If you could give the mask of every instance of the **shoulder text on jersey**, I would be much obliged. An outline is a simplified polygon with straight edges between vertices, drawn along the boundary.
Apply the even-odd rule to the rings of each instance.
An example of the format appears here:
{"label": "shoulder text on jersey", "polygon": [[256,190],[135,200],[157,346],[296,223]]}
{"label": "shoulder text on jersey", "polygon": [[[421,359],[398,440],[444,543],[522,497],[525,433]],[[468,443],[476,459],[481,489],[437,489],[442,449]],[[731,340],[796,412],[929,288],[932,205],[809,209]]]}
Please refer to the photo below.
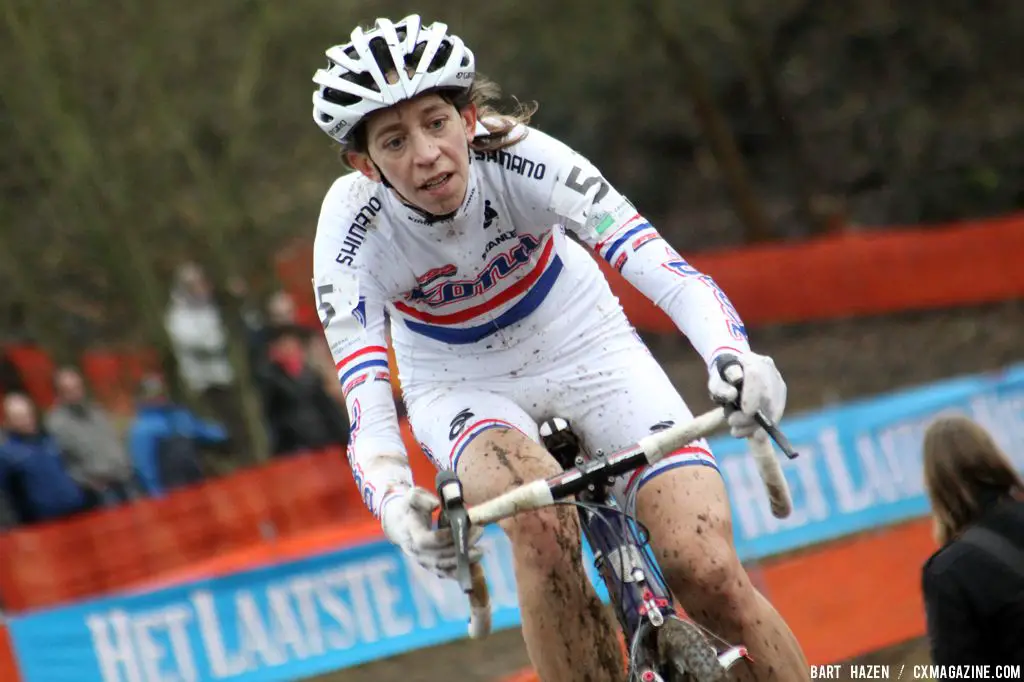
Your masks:
{"label": "shoulder text on jersey", "polygon": [[474,160],[495,162],[508,170],[533,179],[539,180],[544,178],[547,166],[543,163],[537,163],[518,155],[510,153],[504,150],[486,152],[480,151],[474,151]]}
{"label": "shoulder text on jersey", "polygon": [[380,211],[382,207],[381,201],[376,197],[371,197],[366,205],[362,206],[348,229],[341,248],[335,259],[339,264],[352,265],[357,251],[364,241],[372,220]]}

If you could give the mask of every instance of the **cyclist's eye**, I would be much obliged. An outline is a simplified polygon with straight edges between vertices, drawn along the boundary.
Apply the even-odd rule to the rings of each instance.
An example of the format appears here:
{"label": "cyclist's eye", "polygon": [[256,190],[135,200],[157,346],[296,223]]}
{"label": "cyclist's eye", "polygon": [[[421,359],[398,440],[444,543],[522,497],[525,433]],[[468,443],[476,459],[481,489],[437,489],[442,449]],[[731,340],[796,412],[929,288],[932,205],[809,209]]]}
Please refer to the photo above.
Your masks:
{"label": "cyclist's eye", "polygon": [[401,148],[402,144],[402,139],[398,137],[388,139],[384,142],[383,147],[387,150],[391,151],[395,151]]}
{"label": "cyclist's eye", "polygon": [[430,122],[429,127],[433,130],[439,130],[443,128],[447,120],[445,117],[441,117]]}

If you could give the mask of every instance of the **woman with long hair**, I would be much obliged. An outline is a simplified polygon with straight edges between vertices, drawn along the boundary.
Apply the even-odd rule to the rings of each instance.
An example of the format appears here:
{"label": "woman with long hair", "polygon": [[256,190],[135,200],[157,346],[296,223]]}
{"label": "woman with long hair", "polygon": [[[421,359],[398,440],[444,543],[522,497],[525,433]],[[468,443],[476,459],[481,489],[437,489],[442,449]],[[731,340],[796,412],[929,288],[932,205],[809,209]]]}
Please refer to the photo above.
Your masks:
{"label": "woman with long hair", "polygon": [[924,482],[932,509],[935,536],[941,547],[924,565],[922,581],[933,662],[940,664],[1024,664],[1024,482],[1009,458],[984,428],[962,415],[937,417],[926,430],[923,447]]}

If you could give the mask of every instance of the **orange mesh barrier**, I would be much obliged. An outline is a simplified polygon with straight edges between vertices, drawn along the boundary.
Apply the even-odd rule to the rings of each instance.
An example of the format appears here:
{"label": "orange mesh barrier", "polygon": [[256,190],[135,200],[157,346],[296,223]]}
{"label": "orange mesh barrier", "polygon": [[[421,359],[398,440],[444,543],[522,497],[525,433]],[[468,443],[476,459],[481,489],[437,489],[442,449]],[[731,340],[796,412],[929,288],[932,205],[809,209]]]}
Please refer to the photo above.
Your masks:
{"label": "orange mesh barrier", "polygon": [[[747,325],[809,321],[992,302],[1024,297],[1024,270],[1017,265],[1024,250],[1024,213],[1005,217],[961,223],[948,226],[914,227],[844,233],[798,243],[784,243],[686,255],[695,267],[712,276],[734,303]],[[313,324],[317,319],[310,286],[312,256],[310,244],[298,242],[280,255],[276,264],[279,277]],[[668,318],[604,261],[597,259],[633,324],[646,331],[675,332]]]}
{"label": "orange mesh barrier", "polygon": [[[366,509],[341,451],[336,450],[281,459],[174,492],[161,499],[143,500],[128,506],[94,512],[42,526],[19,529],[0,535],[0,588],[5,606],[13,611],[51,605],[74,599],[110,593],[174,574],[193,574],[197,571],[239,569],[281,554],[280,543],[308,534],[313,529],[335,530],[339,525],[362,528],[360,539],[377,535],[379,526]],[[399,424],[409,453],[416,482],[433,489],[435,468],[422,453],[406,419]],[[291,552],[311,551],[309,543],[299,542]]]}
{"label": "orange mesh barrier", "polygon": [[[694,254],[689,260],[694,267],[712,276],[729,297],[747,325],[802,322],[986,303],[1024,297],[1024,270],[1017,264],[1024,249],[1024,214],[981,222],[952,226],[841,234],[797,244],[777,244],[713,253]],[[603,260],[599,262],[634,325],[651,332],[675,332],[670,320]]]}

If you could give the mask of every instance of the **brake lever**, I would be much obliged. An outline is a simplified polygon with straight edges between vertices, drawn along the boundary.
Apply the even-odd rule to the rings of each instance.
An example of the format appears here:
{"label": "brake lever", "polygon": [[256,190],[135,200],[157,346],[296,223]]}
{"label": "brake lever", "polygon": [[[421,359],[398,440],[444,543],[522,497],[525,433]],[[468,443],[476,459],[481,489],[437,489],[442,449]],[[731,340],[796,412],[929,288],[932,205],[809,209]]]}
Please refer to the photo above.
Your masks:
{"label": "brake lever", "polygon": [[437,473],[436,486],[441,505],[441,513],[438,520],[438,528],[451,528],[457,552],[456,580],[464,593],[468,594],[474,589],[469,558],[470,522],[468,512],[465,507],[462,484],[453,471],[444,470]]}
{"label": "brake lever", "polygon": [[[743,379],[742,366],[737,357],[726,352],[716,358],[715,365],[722,379],[736,388],[738,393],[742,391]],[[777,425],[759,409],[754,415],[755,420],[769,435],[787,457],[792,460],[798,457],[799,453],[794,450],[789,440]],[[739,394],[734,402],[720,401],[728,412],[740,410]]]}

